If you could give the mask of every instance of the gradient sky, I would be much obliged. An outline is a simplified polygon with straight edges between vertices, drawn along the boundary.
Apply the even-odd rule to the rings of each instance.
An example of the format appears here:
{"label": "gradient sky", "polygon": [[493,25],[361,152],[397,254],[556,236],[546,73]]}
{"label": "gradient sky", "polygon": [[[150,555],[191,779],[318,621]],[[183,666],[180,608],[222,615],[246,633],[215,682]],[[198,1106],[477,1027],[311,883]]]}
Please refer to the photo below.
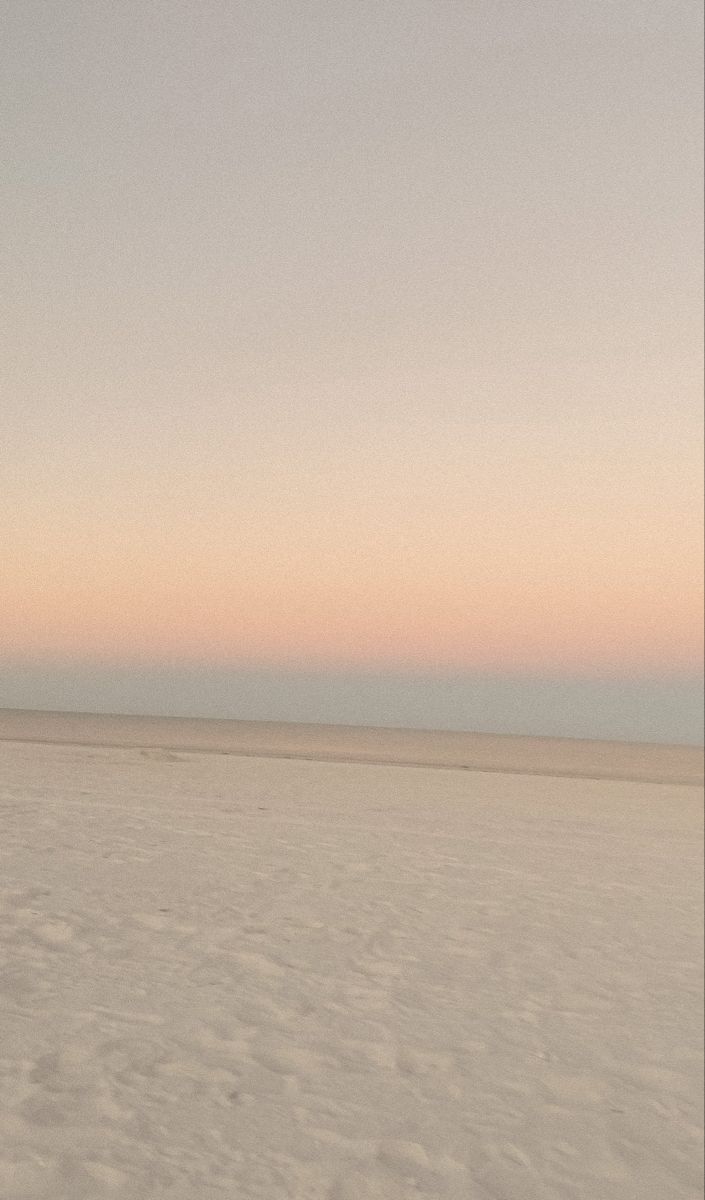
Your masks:
{"label": "gradient sky", "polygon": [[[382,680],[420,674],[600,680],[658,687],[695,677],[702,667],[701,166],[701,15],[692,0],[625,0],[622,4],[432,0],[376,1],[24,0],[5,6],[0,29],[4,239],[0,545],[0,701],[43,708],[57,671],[109,670],[134,681],[133,706],[146,674],[177,664],[338,674],[369,671]],[[171,706],[194,711],[200,703],[185,683]],[[66,706],[100,706],[89,686]]]}

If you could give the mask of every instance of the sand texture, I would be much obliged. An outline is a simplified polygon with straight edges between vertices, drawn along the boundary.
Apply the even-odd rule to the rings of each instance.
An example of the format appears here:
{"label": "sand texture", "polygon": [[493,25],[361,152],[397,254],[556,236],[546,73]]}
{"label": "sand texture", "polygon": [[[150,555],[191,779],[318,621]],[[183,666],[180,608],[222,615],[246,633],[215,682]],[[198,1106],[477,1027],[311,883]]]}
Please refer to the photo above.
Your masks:
{"label": "sand texture", "polygon": [[693,1200],[702,1194],[702,963],[702,798],[697,787],[188,753],[159,749],[84,747],[0,741],[0,1196],[5,1200],[215,1200]]}

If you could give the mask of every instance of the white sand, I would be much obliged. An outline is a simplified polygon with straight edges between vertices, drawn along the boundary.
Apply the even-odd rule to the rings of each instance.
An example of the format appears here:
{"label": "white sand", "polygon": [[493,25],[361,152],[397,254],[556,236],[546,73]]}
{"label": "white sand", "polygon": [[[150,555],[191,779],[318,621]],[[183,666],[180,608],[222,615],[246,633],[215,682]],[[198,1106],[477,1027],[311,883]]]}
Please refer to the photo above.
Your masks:
{"label": "white sand", "polygon": [[694,787],[208,755],[0,742],[0,1195],[3,1199],[246,1200],[419,1200],[692,1200],[701,1195],[701,794]]}

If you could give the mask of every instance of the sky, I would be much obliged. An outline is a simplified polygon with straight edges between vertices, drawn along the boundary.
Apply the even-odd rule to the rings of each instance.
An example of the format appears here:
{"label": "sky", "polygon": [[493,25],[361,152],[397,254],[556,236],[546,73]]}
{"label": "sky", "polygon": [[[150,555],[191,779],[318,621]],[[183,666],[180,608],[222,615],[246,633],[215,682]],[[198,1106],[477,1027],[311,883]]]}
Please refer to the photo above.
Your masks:
{"label": "sky", "polygon": [[691,0],[527,4],[509,0],[326,0],[149,0],[24,0],[4,7],[0,24],[3,355],[0,367],[0,705],[245,716],[261,719],[343,720],[601,736],[607,718],[617,737],[695,741],[702,657],[702,323],[701,14]]}

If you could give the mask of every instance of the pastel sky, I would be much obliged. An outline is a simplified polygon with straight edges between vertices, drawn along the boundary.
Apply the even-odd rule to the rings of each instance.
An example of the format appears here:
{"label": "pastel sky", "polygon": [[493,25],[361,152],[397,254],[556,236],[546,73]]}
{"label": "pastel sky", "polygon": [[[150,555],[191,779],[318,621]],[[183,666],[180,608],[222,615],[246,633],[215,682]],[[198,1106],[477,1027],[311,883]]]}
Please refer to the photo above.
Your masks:
{"label": "pastel sky", "polygon": [[174,663],[323,672],[420,672],[638,681],[693,678],[702,666],[701,167],[700,12],[692,0],[528,4],[509,0],[256,0],[25,0],[5,7],[2,23],[3,294],[0,666],[39,681],[27,699],[39,708],[55,665],[113,664],[122,677]]}

